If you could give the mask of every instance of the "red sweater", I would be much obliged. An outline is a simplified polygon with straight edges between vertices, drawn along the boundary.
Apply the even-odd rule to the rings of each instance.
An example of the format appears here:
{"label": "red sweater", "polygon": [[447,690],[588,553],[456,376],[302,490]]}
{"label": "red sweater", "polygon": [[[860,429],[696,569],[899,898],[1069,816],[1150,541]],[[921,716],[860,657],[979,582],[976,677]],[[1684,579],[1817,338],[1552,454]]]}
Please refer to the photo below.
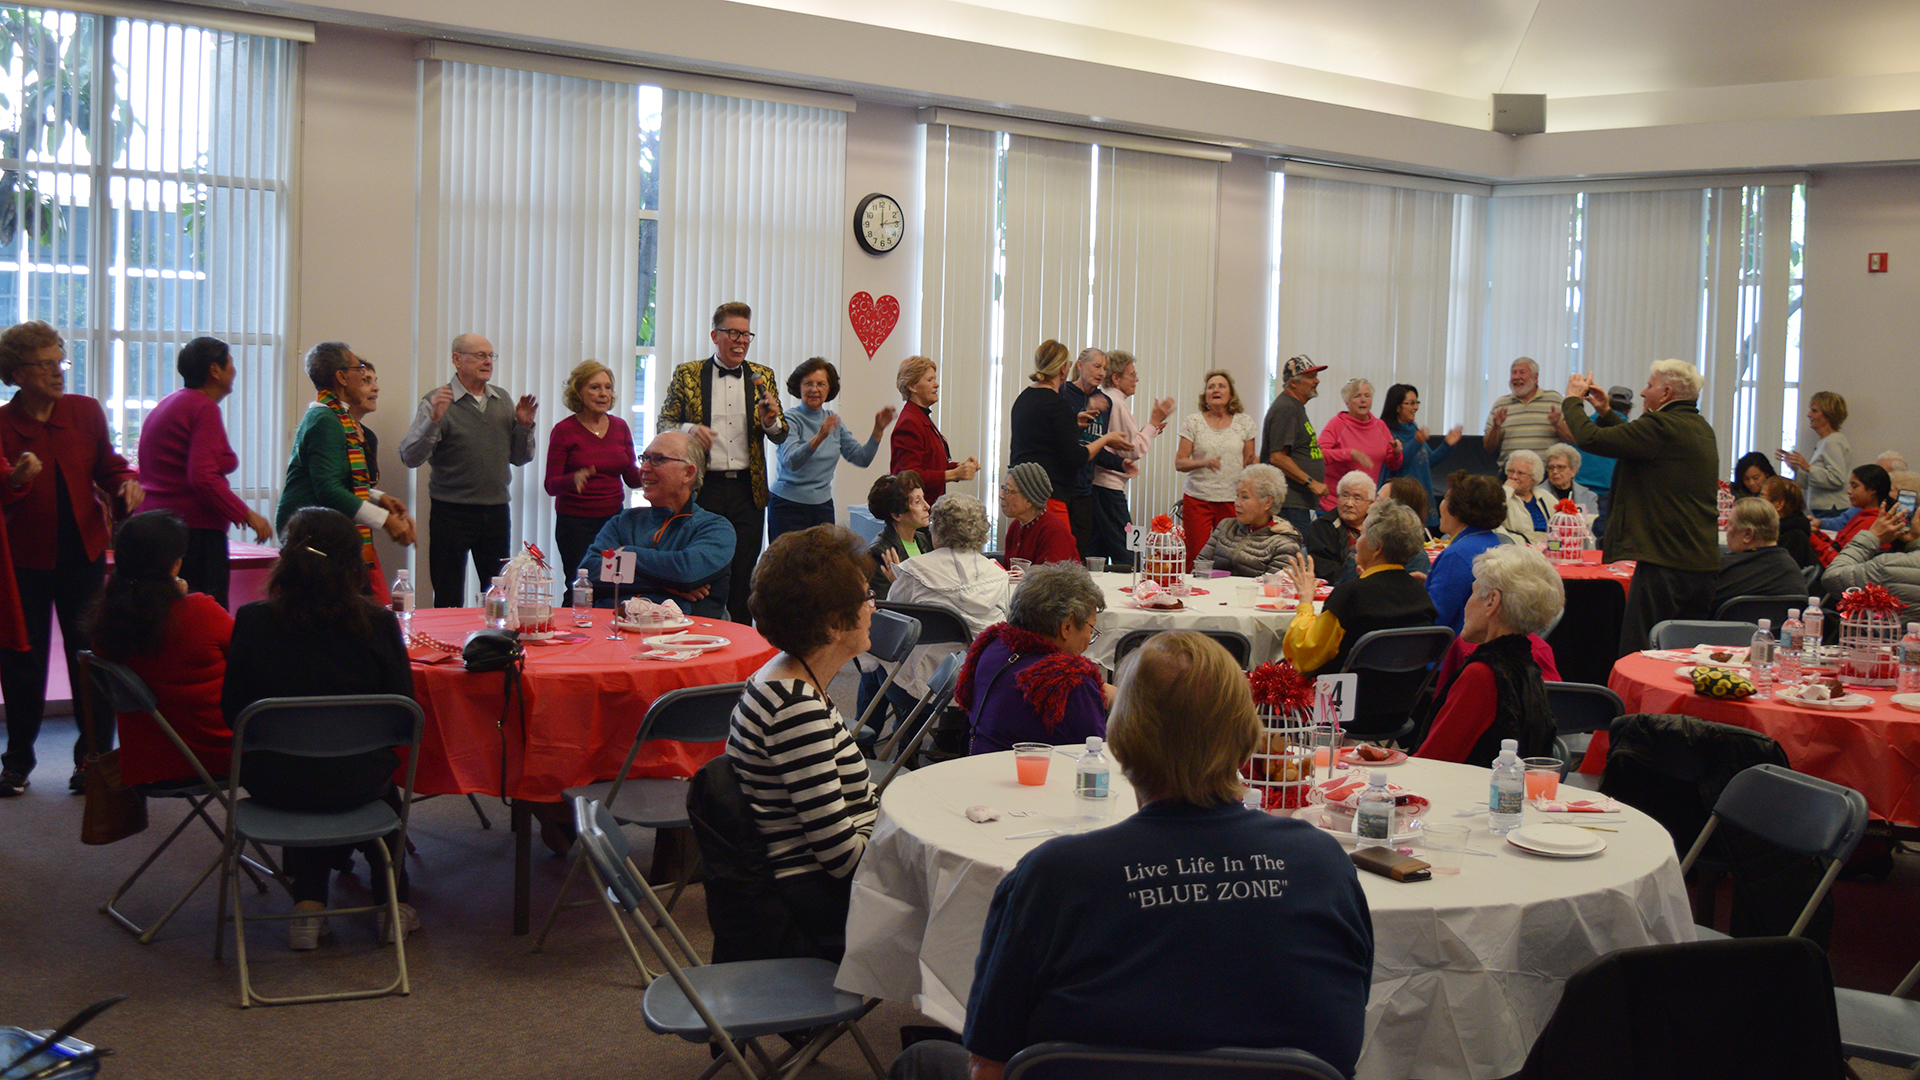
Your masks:
{"label": "red sweater", "polygon": [[1068,525],[1054,514],[1043,512],[1033,522],[1024,525],[1016,520],[1010,522],[1006,537],[1005,554],[1008,559],[1023,558],[1036,565],[1060,562],[1078,562],[1080,558],[1075,540]]}
{"label": "red sweater", "polygon": [[5,517],[14,565],[49,571],[55,569],[57,524],[56,466],[66,485],[79,533],[89,559],[100,559],[111,541],[108,515],[95,491],[96,486],[117,504],[121,484],[137,475],[113,447],[106,418],[100,404],[90,397],[69,393],[57,399],[45,423],[30,418],[13,400],[0,407],[0,455],[11,463],[24,451],[33,451],[45,467],[23,493],[6,498]]}
{"label": "red sweater", "polygon": [[[557,422],[550,435],[544,486],[547,493],[555,498],[555,509],[558,514],[580,517],[603,517],[617,514],[626,506],[622,482],[633,489],[640,486],[639,468],[629,426],[619,417],[610,415],[605,436],[595,436],[574,415]],[[584,490],[576,494],[571,473],[588,466],[594,466],[597,472],[588,478]]]}
{"label": "red sweater", "polygon": [[1810,534],[1810,541],[1813,552],[1823,567],[1829,565],[1841,550],[1845,548],[1855,536],[1864,530],[1870,528],[1881,512],[1880,506],[1871,506],[1863,509],[1844,526],[1835,539],[1829,540],[1825,532],[1817,529]]}
{"label": "red sweater", "polygon": [[172,510],[189,528],[219,530],[246,522],[248,507],[233,493],[226,477],[237,469],[239,462],[228,441],[219,405],[198,389],[179,389],[161,401],[141,424],[138,446],[139,477],[146,494],[141,510]]}
{"label": "red sweater", "polygon": [[[225,776],[230,766],[232,734],[223,716],[221,702],[228,650],[234,623],[233,617],[208,595],[193,592],[175,604],[160,652],[123,660],[152,689],[162,714],[216,780]],[[122,783],[129,785],[191,777],[194,770],[158,726],[142,715],[123,713],[118,718],[122,750]]]}
{"label": "red sweater", "polygon": [[952,458],[948,442],[936,427],[928,410],[911,399],[903,403],[890,438],[889,475],[910,469],[919,473],[927,503],[931,505],[944,493],[946,483],[945,472],[959,465]]}

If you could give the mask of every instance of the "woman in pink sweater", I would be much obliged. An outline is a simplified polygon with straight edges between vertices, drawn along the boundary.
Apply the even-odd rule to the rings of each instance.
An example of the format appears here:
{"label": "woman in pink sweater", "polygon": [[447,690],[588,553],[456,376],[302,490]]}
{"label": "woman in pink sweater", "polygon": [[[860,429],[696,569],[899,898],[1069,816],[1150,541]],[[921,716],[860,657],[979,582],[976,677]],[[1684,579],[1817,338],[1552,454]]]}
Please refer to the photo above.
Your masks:
{"label": "woman in pink sweater", "polygon": [[568,573],[578,566],[602,525],[625,508],[626,489],[640,487],[640,475],[629,425],[612,412],[616,400],[612,372],[597,360],[586,360],[572,369],[562,397],[572,415],[558,422],[550,435],[544,485],[545,493],[555,497],[557,562],[549,562]]}
{"label": "woman in pink sweater", "polygon": [[1374,388],[1368,380],[1358,378],[1347,381],[1341,392],[1347,410],[1330,418],[1317,435],[1326,466],[1326,493],[1319,504],[1322,511],[1334,510],[1339,479],[1352,471],[1364,472],[1377,486],[1384,468],[1397,468],[1402,462],[1402,447],[1384,421],[1372,415]]}

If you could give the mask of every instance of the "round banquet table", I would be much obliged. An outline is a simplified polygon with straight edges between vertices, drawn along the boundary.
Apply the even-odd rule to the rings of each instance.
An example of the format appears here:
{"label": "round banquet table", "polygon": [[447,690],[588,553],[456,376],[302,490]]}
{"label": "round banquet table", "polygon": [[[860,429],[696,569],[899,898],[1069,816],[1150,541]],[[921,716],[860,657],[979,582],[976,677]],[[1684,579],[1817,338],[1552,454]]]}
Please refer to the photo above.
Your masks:
{"label": "round banquet table", "polygon": [[1105,668],[1112,669],[1115,647],[1127,631],[1144,628],[1158,630],[1234,630],[1246,635],[1251,642],[1253,663],[1282,659],[1281,642],[1292,619],[1291,611],[1262,610],[1253,605],[1261,603],[1278,604],[1284,599],[1257,595],[1261,588],[1252,578],[1226,577],[1194,581],[1208,595],[1187,597],[1182,610],[1152,610],[1135,607],[1129,591],[1134,581],[1132,573],[1110,572],[1090,575],[1105,595],[1106,607],[1095,620],[1101,633],[1084,655]]}
{"label": "round banquet table", "polygon": [[[626,633],[618,643],[609,639],[612,610],[596,610],[594,627],[578,631],[588,640],[561,644],[527,643],[522,687],[525,701],[524,726],[517,697],[503,719],[505,677],[500,673],[468,673],[457,655],[418,645],[409,650],[416,697],[426,717],[415,789],[422,795],[479,793],[513,798],[516,838],[515,933],[527,932],[529,802],[558,802],[566,788],[612,779],[623,762],[646,711],[656,698],[674,689],[745,680],[777,652],[750,626],[701,618],[683,631],[728,637],[730,645],[683,662],[632,659],[647,649],[641,633]],[[660,739],[643,746],[630,777],[687,777],[722,750],[719,745],[700,747]],[[457,647],[483,623],[478,609],[418,609],[412,622],[415,632]],[[570,609],[555,612],[562,632],[574,631]]]}
{"label": "round banquet table", "polygon": [[1628,713],[1678,713],[1755,730],[1774,738],[1782,747],[1794,769],[1860,791],[1874,816],[1905,828],[1920,826],[1920,713],[1908,712],[1889,702],[1891,691],[1856,687],[1850,691],[1874,699],[1871,707],[1856,711],[1823,710],[1789,704],[1773,698],[1756,701],[1717,699],[1693,693],[1691,681],[1677,675],[1677,663],[1637,653],[1617,660],[1607,686],[1622,698]]}
{"label": "round banquet table", "polygon": [[[1488,773],[1485,768],[1415,759],[1387,769],[1394,781],[1433,799],[1432,820],[1471,825],[1470,845],[1494,857],[1461,856],[1461,873],[1408,884],[1361,872],[1375,933],[1375,968],[1357,1077],[1382,1080],[1506,1077],[1519,1069],[1569,977],[1603,954],[1626,947],[1694,940],[1694,929],[1672,839],[1657,822],[1630,807],[1608,815],[1556,815],[1607,829],[1608,849],[1591,858],[1566,860],[1529,856],[1488,833],[1484,813],[1459,818],[1454,811],[1486,798]],[[1007,840],[1012,835],[1074,822],[1072,757],[1057,753],[1044,787],[1017,785],[1010,752],[951,760],[899,776],[884,794],[880,814],[853,883],[847,950],[835,983],[841,990],[908,1003],[956,1031],[962,1028],[986,913],[999,880],[1042,839]],[[974,825],[963,812],[978,803],[1034,815]],[[1124,809],[1133,806],[1132,790],[1117,770],[1111,780]],[[1249,925],[1248,933],[1284,932],[1284,928]],[[1195,963],[1228,963],[1228,958],[1196,956]],[[1528,807],[1528,824],[1546,817]]]}

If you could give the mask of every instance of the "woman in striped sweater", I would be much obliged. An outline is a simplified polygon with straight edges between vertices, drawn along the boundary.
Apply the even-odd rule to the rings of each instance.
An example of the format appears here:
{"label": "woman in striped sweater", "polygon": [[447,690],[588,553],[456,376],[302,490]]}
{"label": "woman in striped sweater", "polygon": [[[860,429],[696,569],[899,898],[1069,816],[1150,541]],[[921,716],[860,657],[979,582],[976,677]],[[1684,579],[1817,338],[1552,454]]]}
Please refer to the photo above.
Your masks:
{"label": "woman in striped sweater", "polygon": [[843,952],[851,881],[878,812],[865,761],[827,692],[830,680],[849,661],[868,648],[873,602],[867,585],[874,566],[852,532],[831,524],[782,535],[767,549],[754,570],[750,607],[758,630],[781,651],[751,678],[734,712],[727,747],[752,816],[766,842],[779,893],[819,947],[819,956],[837,961]]}

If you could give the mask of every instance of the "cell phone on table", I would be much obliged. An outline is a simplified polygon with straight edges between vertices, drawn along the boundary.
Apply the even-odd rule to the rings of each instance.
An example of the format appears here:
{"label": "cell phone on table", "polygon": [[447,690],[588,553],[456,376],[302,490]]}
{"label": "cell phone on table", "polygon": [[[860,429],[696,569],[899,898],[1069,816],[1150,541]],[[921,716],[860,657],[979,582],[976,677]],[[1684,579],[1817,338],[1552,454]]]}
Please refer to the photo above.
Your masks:
{"label": "cell phone on table", "polygon": [[1916,509],[1916,505],[1920,503],[1920,492],[1910,489],[1906,489],[1899,492],[1897,498],[1897,505],[1908,520],[1912,520]]}

